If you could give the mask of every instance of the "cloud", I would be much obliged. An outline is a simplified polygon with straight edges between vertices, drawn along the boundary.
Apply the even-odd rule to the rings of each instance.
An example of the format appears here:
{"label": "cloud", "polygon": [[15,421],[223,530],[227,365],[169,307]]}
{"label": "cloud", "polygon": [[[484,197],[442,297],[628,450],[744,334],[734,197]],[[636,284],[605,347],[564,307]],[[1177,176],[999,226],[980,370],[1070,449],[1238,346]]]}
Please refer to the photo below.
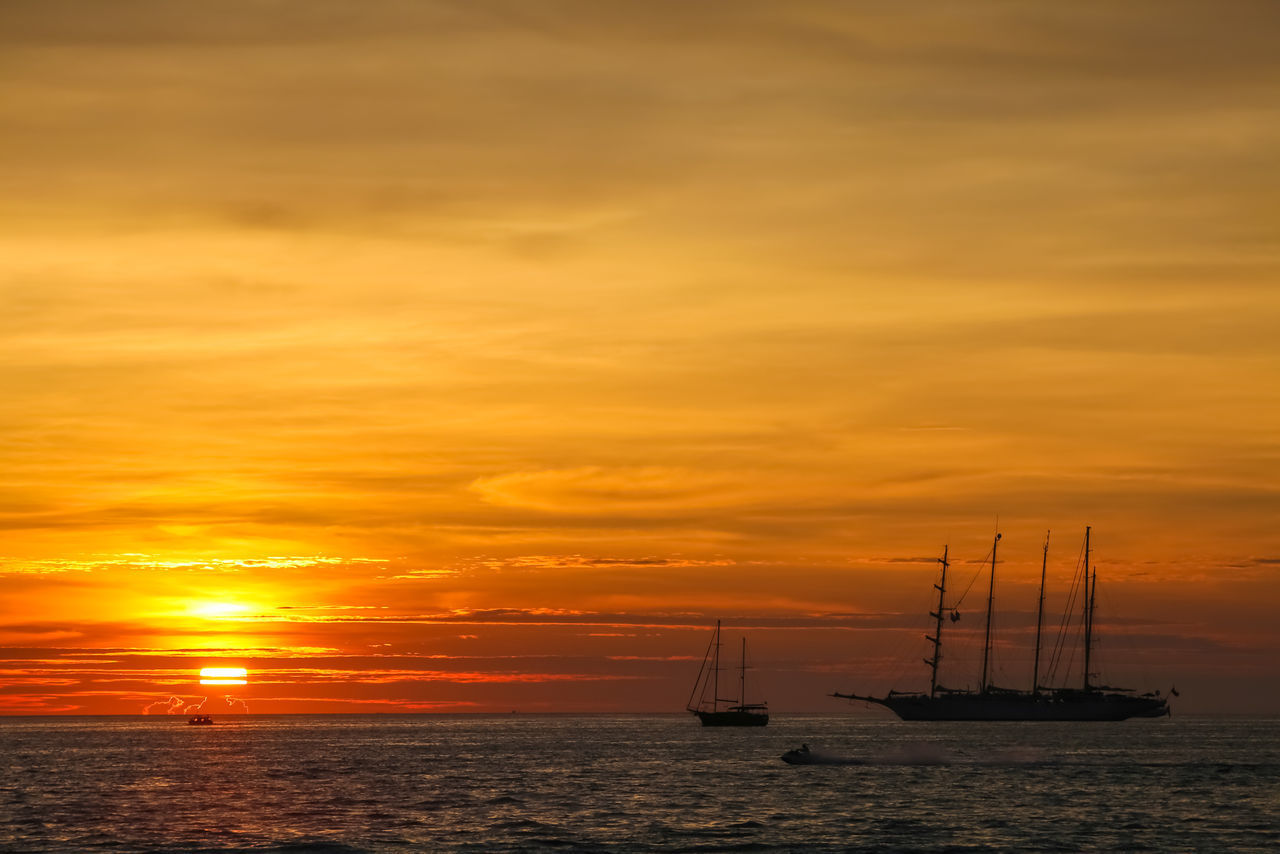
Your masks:
{"label": "cloud", "polygon": [[187,707],[188,701],[176,696],[171,696],[166,700],[158,700],[149,704],[142,709],[142,715],[164,714],[169,715],[183,714]]}
{"label": "cloud", "polygon": [[64,694],[0,694],[0,712],[17,715],[30,714],[52,714],[75,713],[83,710],[83,705],[75,696]]}
{"label": "cloud", "polygon": [[43,574],[77,572],[113,572],[126,570],[176,572],[251,573],[261,571],[316,568],[326,566],[345,566],[388,563],[385,559],[367,558],[343,558],[319,556],[271,556],[255,558],[198,558],[176,559],[140,554],[117,554],[74,559],[63,558],[28,560],[8,560],[0,565],[0,574]]}
{"label": "cloud", "polygon": [[734,560],[719,558],[703,559],[678,556],[663,557],[659,556],[646,556],[632,557],[568,554],[564,555],[520,555],[502,558],[481,558],[477,562],[487,568],[500,570],[579,569],[648,569],[673,569],[734,566]]}
{"label": "cloud", "polygon": [[743,490],[733,477],[722,474],[658,467],[605,468],[597,465],[569,469],[514,472],[476,479],[468,487],[485,501],[495,505],[568,513],[652,512],[675,513],[686,507],[722,506],[744,500]]}
{"label": "cloud", "polygon": [[286,696],[266,696],[259,698],[259,702],[271,704],[301,704],[305,707],[317,707],[321,710],[345,707],[356,709],[372,707],[403,712],[464,712],[473,710],[482,704],[475,701],[465,700],[426,700],[410,698],[370,698],[348,697],[324,697],[288,695]]}

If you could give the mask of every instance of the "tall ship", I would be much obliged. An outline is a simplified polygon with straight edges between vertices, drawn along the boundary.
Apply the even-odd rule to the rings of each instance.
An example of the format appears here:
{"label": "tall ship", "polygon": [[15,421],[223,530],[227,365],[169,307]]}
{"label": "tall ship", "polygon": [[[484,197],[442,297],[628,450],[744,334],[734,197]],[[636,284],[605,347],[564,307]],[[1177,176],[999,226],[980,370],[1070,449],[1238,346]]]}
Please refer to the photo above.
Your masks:
{"label": "tall ship", "polygon": [[746,658],[746,638],[742,639],[741,655],[739,671],[739,691],[737,700],[720,698],[720,673],[721,625],[718,619],[712,639],[706,652],[696,681],[687,704],[687,709],[700,719],[702,726],[737,727],[764,727],[770,721],[766,702],[746,704],[745,674],[747,669]]}
{"label": "tall ship", "polygon": [[[1080,619],[1083,649],[1083,679],[1078,686],[1048,688],[1041,684],[1041,647],[1048,540],[1046,536],[1042,566],[1031,690],[998,687],[991,682],[992,616],[997,549],[1002,535],[997,533],[993,542],[983,646],[981,679],[977,690],[948,688],[938,683],[939,664],[942,660],[944,618],[949,612],[952,623],[960,618],[956,609],[946,609],[948,549],[939,560],[942,575],[934,587],[938,591],[937,610],[928,614],[934,621],[934,633],[925,637],[932,644],[933,656],[923,661],[930,669],[929,691],[889,691],[884,697],[836,693],[831,696],[884,706],[904,720],[953,721],[1115,721],[1138,717],[1161,717],[1169,714],[1168,699],[1157,691],[1140,694],[1133,690],[1093,684],[1091,672],[1097,578],[1096,567],[1090,572],[1090,528],[1086,527],[1083,555],[1083,574],[1078,576],[1082,611]],[[1064,631],[1070,618],[1070,612],[1063,619]]]}

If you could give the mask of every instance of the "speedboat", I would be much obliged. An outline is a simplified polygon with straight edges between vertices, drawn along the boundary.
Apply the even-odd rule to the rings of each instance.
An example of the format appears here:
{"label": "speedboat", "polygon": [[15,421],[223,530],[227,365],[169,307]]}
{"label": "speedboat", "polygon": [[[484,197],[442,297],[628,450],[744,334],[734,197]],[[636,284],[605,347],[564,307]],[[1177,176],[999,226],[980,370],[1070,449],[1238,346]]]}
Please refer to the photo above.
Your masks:
{"label": "speedboat", "polygon": [[205,726],[214,724],[212,717],[207,715],[193,715],[186,724],[194,726]]}

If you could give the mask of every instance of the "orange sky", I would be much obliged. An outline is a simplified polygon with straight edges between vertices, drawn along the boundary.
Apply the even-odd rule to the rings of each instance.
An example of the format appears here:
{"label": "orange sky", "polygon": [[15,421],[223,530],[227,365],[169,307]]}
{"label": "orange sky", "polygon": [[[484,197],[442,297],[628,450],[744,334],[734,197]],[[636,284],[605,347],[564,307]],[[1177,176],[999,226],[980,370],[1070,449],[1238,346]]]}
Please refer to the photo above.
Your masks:
{"label": "orange sky", "polygon": [[[1106,681],[1183,692],[1174,708],[1192,712],[1280,712],[1280,291],[1276,7],[1267,3],[1034,4],[457,2],[17,2],[0,6],[0,512],[0,713],[135,713],[207,708],[256,711],[680,711],[716,618],[750,637],[754,682],[776,712],[843,710],[827,692],[920,687],[936,557],[948,543],[967,584],[1000,521],[998,682],[1027,682],[1041,543],[1051,527],[1049,610],[1055,623],[1088,524],[1100,573],[1098,659]],[[962,638],[980,625],[979,594],[969,593],[947,684],[977,681]],[[245,666],[250,682],[227,700],[197,684],[201,666]]]}

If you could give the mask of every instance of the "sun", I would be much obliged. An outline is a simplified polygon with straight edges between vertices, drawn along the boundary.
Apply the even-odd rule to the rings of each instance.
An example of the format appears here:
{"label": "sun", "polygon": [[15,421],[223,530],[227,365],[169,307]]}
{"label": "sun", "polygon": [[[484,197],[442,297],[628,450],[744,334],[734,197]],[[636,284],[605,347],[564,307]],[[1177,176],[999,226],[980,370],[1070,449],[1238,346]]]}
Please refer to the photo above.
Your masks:
{"label": "sun", "polygon": [[188,613],[194,616],[209,618],[222,618],[239,616],[249,611],[249,606],[233,602],[220,601],[215,603],[207,601],[192,604],[188,609]]}
{"label": "sun", "polygon": [[200,670],[200,685],[247,685],[247,670],[243,668],[223,667],[207,667]]}

